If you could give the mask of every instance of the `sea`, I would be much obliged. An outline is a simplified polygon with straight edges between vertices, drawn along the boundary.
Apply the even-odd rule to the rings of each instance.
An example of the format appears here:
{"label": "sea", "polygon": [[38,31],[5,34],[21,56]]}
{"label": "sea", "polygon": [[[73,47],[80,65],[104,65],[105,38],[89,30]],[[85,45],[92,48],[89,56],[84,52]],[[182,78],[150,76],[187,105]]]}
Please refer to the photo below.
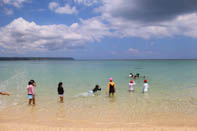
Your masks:
{"label": "sea", "polygon": [[[44,124],[54,124],[74,126],[79,125],[84,125],[102,126],[109,125],[112,127],[119,127],[159,125],[160,126],[197,126],[197,60],[73,60],[69,61],[63,60],[22,60],[20,61],[0,61],[0,91],[12,93],[10,96],[0,96],[0,121],[5,121],[32,122]],[[35,93],[36,105],[28,105],[27,88],[28,81],[32,79],[36,81]],[[116,84],[116,94],[112,97],[106,96],[106,91],[110,76]],[[139,73],[140,77],[135,80],[136,84],[134,92],[129,92],[128,83],[133,78],[128,77],[129,73]],[[57,89],[59,82],[63,82],[64,94],[64,101],[62,104],[59,100]],[[149,88],[148,93],[143,93],[142,91],[144,83],[144,76],[148,80]],[[88,91],[92,90],[96,85],[100,85],[102,91],[99,91],[94,94],[88,94]]]}

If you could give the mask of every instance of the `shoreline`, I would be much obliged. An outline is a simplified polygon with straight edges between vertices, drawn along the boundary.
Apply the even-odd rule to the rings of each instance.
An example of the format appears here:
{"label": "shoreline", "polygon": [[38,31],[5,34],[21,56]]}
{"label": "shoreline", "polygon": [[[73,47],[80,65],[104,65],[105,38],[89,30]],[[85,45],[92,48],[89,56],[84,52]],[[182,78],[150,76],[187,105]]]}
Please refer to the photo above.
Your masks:
{"label": "shoreline", "polygon": [[85,119],[82,120],[78,119],[62,119],[57,117],[54,119],[51,117],[47,117],[47,116],[43,118],[43,116],[39,118],[34,116],[32,117],[33,119],[30,118],[30,116],[25,116],[21,115],[19,116],[21,117],[12,115],[12,117],[4,114],[0,114],[1,118],[0,119],[0,129],[1,131],[5,130],[12,131],[19,130],[26,131],[26,129],[34,131],[35,130],[42,130],[63,131],[61,130],[70,131],[81,131],[85,130],[89,131],[109,131],[113,130],[122,131],[126,130],[139,131],[191,131],[197,131],[197,124],[193,123],[192,125],[188,120],[186,123],[164,123],[162,122],[158,123],[144,122],[146,123],[134,121],[127,122],[123,122],[120,120],[119,122],[111,121],[89,121]]}
{"label": "shoreline", "polygon": [[36,131],[40,130],[45,131],[126,131],[130,130],[135,131],[196,131],[197,129],[197,127],[179,126],[150,126],[140,127],[135,126],[131,127],[93,127],[89,126],[79,127],[72,127],[68,125],[66,126],[60,126],[56,125],[56,126],[51,125],[33,124],[29,124],[17,122],[1,122],[0,125],[0,130],[2,131],[6,130],[4,131]]}

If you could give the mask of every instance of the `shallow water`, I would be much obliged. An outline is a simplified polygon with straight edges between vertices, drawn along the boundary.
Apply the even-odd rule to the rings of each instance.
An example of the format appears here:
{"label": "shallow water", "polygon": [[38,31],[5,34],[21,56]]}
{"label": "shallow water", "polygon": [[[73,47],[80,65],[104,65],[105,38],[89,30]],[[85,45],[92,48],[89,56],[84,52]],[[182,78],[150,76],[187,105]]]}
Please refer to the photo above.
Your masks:
{"label": "shallow water", "polygon": [[[187,125],[196,126],[197,120],[197,80],[197,60],[134,60],[130,61],[0,61],[0,91],[12,92],[10,97],[4,96],[0,96],[0,119],[12,119],[22,121],[30,120],[29,119],[40,122],[81,123],[81,122],[99,124],[109,123],[113,125],[122,124],[130,125],[134,124],[147,125]],[[136,80],[135,92],[133,93],[128,92],[128,83],[130,79],[128,76],[130,72],[137,73],[139,72],[141,76],[145,75],[149,83],[149,92],[145,94],[142,93],[143,83],[143,79],[142,77]],[[26,90],[27,81],[33,79],[37,82],[36,93],[36,106],[28,106],[27,103],[28,102]],[[113,78],[117,86],[117,92],[115,97],[108,97],[105,94],[109,76]],[[64,103],[59,103],[57,92],[57,85],[59,81],[63,81],[65,93],[64,98]],[[103,90],[93,95],[87,95],[87,92],[93,88],[98,83]]]}

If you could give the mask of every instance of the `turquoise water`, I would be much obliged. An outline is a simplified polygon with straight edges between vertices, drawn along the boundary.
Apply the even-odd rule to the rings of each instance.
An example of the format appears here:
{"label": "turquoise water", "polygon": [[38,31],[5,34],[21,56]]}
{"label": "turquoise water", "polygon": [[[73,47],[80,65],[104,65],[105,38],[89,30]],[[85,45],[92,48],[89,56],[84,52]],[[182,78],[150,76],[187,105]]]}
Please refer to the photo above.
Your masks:
{"label": "turquoise water", "polygon": [[[197,60],[150,60],[110,61],[79,61],[0,61],[0,91],[11,92],[12,96],[0,96],[0,112],[7,115],[17,113],[16,118],[20,119],[24,119],[30,114],[29,111],[30,106],[27,105],[26,85],[29,80],[33,79],[37,82],[36,93],[36,105],[32,111],[36,113],[34,119],[42,121],[41,116],[49,116],[49,120],[62,121],[66,121],[70,120],[75,121],[85,120],[90,122],[94,121],[99,123],[106,122],[119,123],[119,121],[126,123],[141,123],[152,124],[163,123],[168,125],[172,123],[177,124],[184,124],[189,122],[191,125],[195,125],[197,120]],[[128,83],[130,79],[128,76],[130,72],[135,73],[140,73],[140,75],[145,75],[149,84],[149,91],[146,95],[142,93],[143,83],[143,79],[142,77],[136,80],[135,93],[128,93]],[[117,92],[114,98],[108,98],[105,94],[109,76],[113,78],[117,86]],[[58,103],[57,85],[62,80],[65,93],[64,97],[65,103]],[[95,94],[95,96],[85,96],[84,93],[86,93],[93,88],[98,83],[102,89],[102,91]],[[22,114],[25,114],[23,118],[18,116]]]}

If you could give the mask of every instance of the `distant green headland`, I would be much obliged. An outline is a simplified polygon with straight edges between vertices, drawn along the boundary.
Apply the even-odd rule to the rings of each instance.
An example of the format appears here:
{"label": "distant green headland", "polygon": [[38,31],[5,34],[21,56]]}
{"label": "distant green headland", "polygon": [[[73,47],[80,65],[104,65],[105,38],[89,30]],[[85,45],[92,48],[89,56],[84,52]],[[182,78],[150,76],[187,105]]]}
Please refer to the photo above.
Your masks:
{"label": "distant green headland", "polygon": [[13,61],[16,60],[74,60],[74,58],[70,57],[0,57],[0,61],[6,61],[10,60],[8,61],[13,60]]}

